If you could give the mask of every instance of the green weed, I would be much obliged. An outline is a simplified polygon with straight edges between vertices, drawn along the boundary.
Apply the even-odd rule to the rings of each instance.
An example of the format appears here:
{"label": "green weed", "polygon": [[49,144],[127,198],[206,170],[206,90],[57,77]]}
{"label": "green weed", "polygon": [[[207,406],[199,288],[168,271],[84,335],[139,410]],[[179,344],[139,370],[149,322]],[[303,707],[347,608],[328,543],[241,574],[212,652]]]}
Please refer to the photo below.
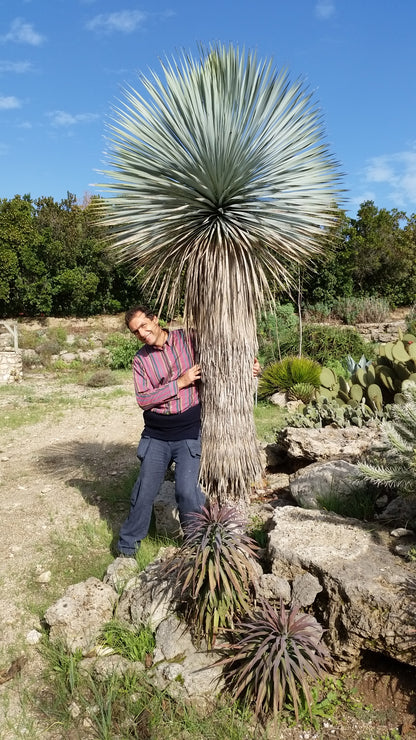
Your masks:
{"label": "green weed", "polygon": [[153,653],[155,646],[155,640],[154,635],[149,627],[144,627],[138,632],[133,631],[117,620],[115,618],[104,626],[100,640],[100,642],[103,646],[112,648],[115,652],[132,661],[137,661],[144,662],[147,655]]}
{"label": "green weed", "polygon": [[337,491],[332,490],[317,496],[317,502],[320,508],[330,511],[342,516],[354,518],[364,521],[370,521],[374,519],[376,509],[375,504],[379,494],[375,487],[369,484],[359,486],[358,484],[351,487],[349,491],[340,495]]}

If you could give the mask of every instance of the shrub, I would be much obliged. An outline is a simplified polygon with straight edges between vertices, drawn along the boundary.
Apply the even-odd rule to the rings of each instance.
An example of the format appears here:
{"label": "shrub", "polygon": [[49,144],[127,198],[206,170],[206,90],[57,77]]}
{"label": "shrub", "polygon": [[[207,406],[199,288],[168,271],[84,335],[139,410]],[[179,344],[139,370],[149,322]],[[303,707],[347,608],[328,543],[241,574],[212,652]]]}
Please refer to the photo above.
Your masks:
{"label": "shrub", "polygon": [[258,353],[262,366],[282,358],[279,349],[285,345],[289,337],[296,333],[298,328],[298,318],[294,311],[293,304],[278,305],[271,310],[263,313],[259,318],[257,324],[257,331],[259,347]]}
{"label": "shrub", "polygon": [[253,568],[252,559],[257,551],[257,545],[244,531],[246,525],[235,508],[227,506],[220,507],[215,503],[211,503],[209,508],[203,507],[201,511],[189,515],[189,523],[185,526],[184,541],[178,554],[164,566],[167,573],[175,573],[187,621],[193,628],[197,638],[205,637],[209,648],[213,648],[219,629],[233,627],[235,617],[250,611],[250,597]]}
{"label": "shrub", "polygon": [[57,326],[55,327],[51,327],[47,329],[47,335],[49,340],[57,342],[61,348],[64,347],[67,341],[67,332],[65,328],[61,326]]}
{"label": "shrub", "polygon": [[[340,404],[337,399],[331,399],[323,398],[321,399],[314,399],[299,412],[287,414],[286,419],[287,426],[299,428],[319,428],[327,426],[334,426],[340,428],[344,428],[348,426],[356,426],[360,427],[365,426],[368,422],[374,423],[374,418],[380,415],[361,402],[355,406],[348,404]],[[278,433],[278,440],[283,432],[281,429]]]}
{"label": "shrub", "polygon": [[344,297],[337,300],[332,307],[332,315],[347,324],[369,323],[385,321],[389,317],[390,311],[390,305],[388,300],[384,298],[378,298],[371,295],[366,297]]}
{"label": "shrub", "polygon": [[313,305],[306,305],[304,309],[303,314],[304,321],[311,323],[318,323],[326,321],[331,317],[331,306],[328,304],[319,302]]}
{"label": "shrub", "polygon": [[296,386],[307,384],[308,386],[312,386],[312,394],[314,388],[318,388],[320,384],[320,374],[321,368],[319,364],[305,357],[286,357],[282,361],[274,363],[265,368],[260,379],[258,392],[260,397],[267,397],[279,390],[290,391],[297,398],[302,398],[306,389],[302,387],[300,395],[296,395]]}
{"label": "shrub", "polygon": [[122,334],[113,334],[108,337],[107,344],[110,354],[110,367],[112,370],[119,369],[127,369],[131,368],[134,357],[139,348],[139,344],[136,339]]}
{"label": "shrub", "polygon": [[317,497],[317,503],[320,508],[330,511],[345,517],[349,517],[358,519],[362,521],[372,521],[376,512],[376,500],[380,495],[380,491],[372,484],[364,484],[352,480],[349,492],[344,492],[340,495],[336,490],[324,493]]}
{"label": "shrub", "polygon": [[407,332],[416,335],[416,303],[415,303],[406,317],[406,324]]}
{"label": "shrub", "polygon": [[18,343],[20,349],[36,349],[42,341],[42,338],[40,333],[36,331],[32,331],[24,329],[19,326],[18,329]]}
{"label": "shrub", "polygon": [[115,378],[112,372],[108,369],[102,369],[96,371],[85,380],[85,386],[90,387],[104,387],[115,384]]}
{"label": "shrub", "polygon": [[41,358],[43,364],[48,364],[48,363],[53,355],[58,355],[61,350],[61,346],[58,341],[54,339],[50,339],[42,342],[37,348],[37,352]]}
{"label": "shrub", "polygon": [[237,624],[233,633],[233,641],[226,649],[226,657],[221,663],[226,666],[225,675],[236,698],[243,694],[249,701],[255,701],[255,715],[271,711],[276,715],[281,711],[286,701],[290,698],[297,719],[302,693],[309,707],[312,700],[309,685],[310,679],[317,680],[323,675],[328,658],[328,650],[322,641],[323,629],[312,615],[301,613],[297,605],[287,609],[281,601],[279,610],[275,610],[265,599],[259,607],[248,619]]}
{"label": "shrub", "polygon": [[324,365],[334,360],[341,360],[349,355],[361,357],[364,353],[368,357],[371,353],[372,349],[371,345],[365,343],[361,336],[356,329],[347,327],[338,327],[311,325],[305,325],[303,331],[303,354]]}

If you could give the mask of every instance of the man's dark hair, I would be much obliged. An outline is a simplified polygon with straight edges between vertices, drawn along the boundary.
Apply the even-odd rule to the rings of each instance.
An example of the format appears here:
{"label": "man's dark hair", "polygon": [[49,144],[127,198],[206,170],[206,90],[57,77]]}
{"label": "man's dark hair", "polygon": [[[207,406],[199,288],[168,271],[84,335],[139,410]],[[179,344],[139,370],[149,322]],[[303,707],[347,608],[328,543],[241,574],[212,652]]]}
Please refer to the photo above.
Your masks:
{"label": "man's dark hair", "polygon": [[135,305],[128,310],[125,314],[125,323],[128,329],[129,328],[129,324],[133,317],[138,313],[144,313],[147,318],[154,319],[155,313],[146,306],[142,305]]}

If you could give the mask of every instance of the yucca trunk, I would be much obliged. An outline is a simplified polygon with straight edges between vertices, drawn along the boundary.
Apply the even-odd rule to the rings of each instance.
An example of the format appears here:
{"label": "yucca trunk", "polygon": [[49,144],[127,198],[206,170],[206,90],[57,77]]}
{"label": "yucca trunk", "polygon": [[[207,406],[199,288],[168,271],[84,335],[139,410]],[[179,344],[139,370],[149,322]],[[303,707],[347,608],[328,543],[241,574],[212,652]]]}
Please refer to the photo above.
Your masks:
{"label": "yucca trunk", "polygon": [[[257,350],[255,299],[253,292],[253,283],[248,280],[247,269],[228,246],[218,246],[215,242],[209,246],[210,255],[197,255],[195,263],[190,265],[189,272],[199,283],[198,297],[195,302],[196,292],[191,284],[187,300],[187,320],[196,330],[201,368],[202,442],[201,479],[208,496],[221,504],[232,502],[244,510],[249,502],[249,488],[261,475],[260,457],[253,415],[254,382],[253,375],[253,363]],[[212,265],[217,266],[212,275],[211,270]]]}

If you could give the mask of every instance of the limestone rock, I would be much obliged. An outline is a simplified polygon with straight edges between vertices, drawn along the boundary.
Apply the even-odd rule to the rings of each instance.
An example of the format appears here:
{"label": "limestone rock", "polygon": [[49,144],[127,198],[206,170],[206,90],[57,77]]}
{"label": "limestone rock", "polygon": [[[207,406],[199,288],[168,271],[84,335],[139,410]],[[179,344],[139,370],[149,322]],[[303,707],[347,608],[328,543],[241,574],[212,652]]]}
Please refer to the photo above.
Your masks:
{"label": "limestone rock", "polygon": [[118,592],[129,589],[131,587],[135,584],[138,573],[138,566],[135,558],[118,557],[109,565],[103,580],[106,583],[110,585]]}
{"label": "limestone rock", "polygon": [[62,641],[69,651],[74,652],[79,648],[85,653],[90,651],[94,645],[104,624],[112,618],[115,604],[117,600],[117,594],[111,586],[103,583],[92,576],[87,581],[70,586],[62,597],[45,612],[45,619],[50,628],[50,638],[52,642]]}
{"label": "limestone rock", "polygon": [[98,681],[102,681],[112,676],[118,676],[138,674],[142,674],[145,669],[144,664],[139,661],[132,661],[118,654],[108,655],[108,656],[85,658],[80,662],[79,666],[80,670],[90,674]]}
{"label": "limestone rock", "polygon": [[377,519],[388,524],[393,524],[397,526],[406,527],[411,522],[416,522],[416,500],[414,497],[404,498],[398,496],[389,502],[382,512],[377,515]]}
{"label": "limestone rock", "polygon": [[343,459],[352,462],[358,462],[370,451],[374,451],[380,443],[380,433],[377,427],[352,427],[339,428],[327,426],[320,428],[300,428],[288,427],[283,431],[279,441],[282,448],[289,457],[303,459],[309,461],[318,461],[336,459]]}
{"label": "limestone rock", "polygon": [[305,607],[313,604],[318,593],[322,592],[322,587],[318,579],[310,573],[306,572],[301,575],[294,578],[292,589],[292,602],[298,604],[302,607]]}
{"label": "limestone rock", "polygon": [[150,679],[159,689],[167,691],[173,698],[186,704],[191,704],[202,712],[210,707],[223,686],[221,667],[213,665],[218,661],[218,654],[214,652],[209,652],[205,643],[201,644],[200,649],[194,646],[189,629],[172,614],[160,624],[156,632],[156,648],[154,654],[154,667],[150,673]]}
{"label": "limestone rock", "polygon": [[341,517],[331,513],[288,506],[275,509],[274,518],[275,529],[269,533],[269,558],[272,562],[272,572],[290,580],[309,572],[317,578],[322,588],[314,603],[315,616],[327,630],[326,640],[342,671],[356,665],[363,650],[369,650],[387,655],[400,661],[416,666],[414,604],[415,596],[410,584],[414,578],[414,570],[390,552],[383,540],[383,532],[367,527],[360,521]]}
{"label": "limestone rock", "polygon": [[287,393],[284,391],[280,391],[275,393],[270,396],[269,401],[273,404],[283,408],[286,407],[287,403]]}
{"label": "limestone rock", "polygon": [[317,499],[329,495],[343,497],[348,496],[354,483],[354,479],[357,475],[357,470],[356,466],[349,462],[342,460],[333,460],[333,461],[313,463],[299,470],[290,476],[289,481],[290,492],[293,498],[301,507],[311,509],[320,508]]}
{"label": "limestone rock", "polygon": [[175,595],[175,575],[167,576],[161,573],[161,563],[163,558],[174,552],[175,548],[165,548],[158,558],[150,564],[145,570],[141,571],[131,584],[124,591],[120,598],[117,610],[117,618],[129,622],[137,629],[147,625],[153,630],[157,629],[160,623],[176,610],[178,604],[178,600]]}
{"label": "limestone rock", "polygon": [[283,600],[284,603],[289,603],[291,599],[291,588],[287,579],[279,577],[279,576],[273,573],[263,573],[259,579],[257,589],[257,596],[265,599],[270,602]]}
{"label": "limestone rock", "polygon": [[153,509],[155,518],[155,525],[157,533],[161,536],[166,536],[176,538],[182,533],[175,495],[175,484],[171,481],[164,481],[157,495],[153,505]]}

